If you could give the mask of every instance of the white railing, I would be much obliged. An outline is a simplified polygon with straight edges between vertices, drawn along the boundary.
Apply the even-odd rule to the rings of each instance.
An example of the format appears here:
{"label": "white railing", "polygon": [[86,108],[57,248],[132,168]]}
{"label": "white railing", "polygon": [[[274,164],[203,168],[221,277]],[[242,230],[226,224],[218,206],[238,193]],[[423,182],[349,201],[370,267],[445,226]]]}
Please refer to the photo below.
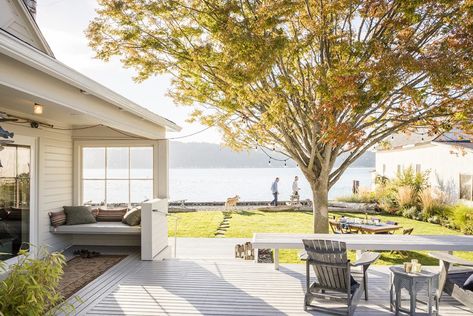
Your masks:
{"label": "white railing", "polygon": [[141,260],[152,260],[167,249],[168,245],[168,225],[167,221],[168,207],[168,199],[155,199],[142,204],[141,217]]}

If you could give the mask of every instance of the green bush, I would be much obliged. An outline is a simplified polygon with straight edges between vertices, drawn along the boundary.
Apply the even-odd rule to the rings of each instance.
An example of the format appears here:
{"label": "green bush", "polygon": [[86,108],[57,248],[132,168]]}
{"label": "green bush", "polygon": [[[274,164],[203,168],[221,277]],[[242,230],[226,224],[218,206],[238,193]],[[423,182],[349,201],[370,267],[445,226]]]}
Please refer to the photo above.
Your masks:
{"label": "green bush", "polygon": [[20,250],[18,258],[18,262],[8,267],[8,276],[4,280],[0,282],[0,310],[3,315],[23,315],[34,316],[47,314],[48,310],[61,302],[63,298],[57,290],[57,287],[63,273],[63,267],[65,264],[65,259],[63,255],[57,252],[49,253],[44,249],[38,251],[38,259],[33,257],[31,253],[25,250]]}
{"label": "green bush", "polygon": [[421,217],[420,215],[420,211],[415,207],[414,206],[412,207],[408,207],[410,208],[403,209],[401,215],[404,217],[412,219],[417,219]]}
{"label": "green bush", "polygon": [[452,207],[451,212],[453,218],[453,222],[456,228],[462,232],[469,235],[473,235],[473,208],[462,204],[458,204]]}
{"label": "green bush", "polygon": [[395,179],[392,180],[392,184],[396,187],[401,187],[408,186],[412,188],[416,194],[427,188],[428,184],[429,171],[423,172],[416,172],[411,166],[397,173]]}
{"label": "green bush", "polygon": [[349,203],[376,203],[376,199],[375,192],[372,192],[364,190],[360,190],[359,194],[354,194],[337,198],[337,201]]}

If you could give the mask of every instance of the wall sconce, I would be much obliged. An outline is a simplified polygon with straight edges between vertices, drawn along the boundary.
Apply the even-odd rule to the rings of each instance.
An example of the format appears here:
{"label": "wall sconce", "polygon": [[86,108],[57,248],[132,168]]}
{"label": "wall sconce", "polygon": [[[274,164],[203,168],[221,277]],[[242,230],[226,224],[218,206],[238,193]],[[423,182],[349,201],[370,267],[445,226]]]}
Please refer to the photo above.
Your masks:
{"label": "wall sconce", "polygon": [[36,114],[43,114],[43,106],[37,103],[34,103],[33,109],[33,113]]}

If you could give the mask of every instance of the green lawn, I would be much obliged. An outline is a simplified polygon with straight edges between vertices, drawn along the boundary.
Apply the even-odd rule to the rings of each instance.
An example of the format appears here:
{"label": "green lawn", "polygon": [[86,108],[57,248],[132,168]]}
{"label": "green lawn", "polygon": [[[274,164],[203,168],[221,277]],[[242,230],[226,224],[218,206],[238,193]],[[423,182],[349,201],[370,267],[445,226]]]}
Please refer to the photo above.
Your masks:
{"label": "green lawn", "polygon": [[[248,238],[252,237],[254,232],[276,232],[299,233],[312,233],[312,212],[272,212],[250,211],[242,211],[240,212],[233,212],[230,222],[230,227],[224,237],[239,237]],[[218,211],[207,211],[205,212],[183,213],[177,215],[179,219],[178,237],[213,237],[216,230],[223,218],[223,213]],[[414,234],[450,235],[459,234],[459,232],[434,224],[412,220],[397,216],[383,215],[375,215],[383,221],[389,220],[398,222],[404,228],[414,227]],[[383,252],[381,257],[377,264],[391,265],[396,264],[400,264],[413,258],[417,258],[422,264],[429,265],[434,265],[438,264],[436,260],[429,257],[426,252],[410,252],[405,256],[398,254],[392,254],[388,252]],[[280,254],[280,260],[284,263],[292,263],[299,262],[297,251],[293,250],[282,250]],[[338,212],[331,215],[363,218],[365,214],[353,213],[342,213]],[[174,217],[169,217],[169,224],[170,236],[174,236]],[[457,252],[456,255],[473,260],[473,253],[463,253]],[[349,257],[354,258],[354,253],[351,253]]]}
{"label": "green lawn", "polygon": [[206,237],[208,238],[213,237],[219,224],[223,221],[223,213],[218,211],[204,211],[200,212],[176,213],[168,217],[169,237],[175,237],[175,222],[177,217],[178,223],[177,237]]}

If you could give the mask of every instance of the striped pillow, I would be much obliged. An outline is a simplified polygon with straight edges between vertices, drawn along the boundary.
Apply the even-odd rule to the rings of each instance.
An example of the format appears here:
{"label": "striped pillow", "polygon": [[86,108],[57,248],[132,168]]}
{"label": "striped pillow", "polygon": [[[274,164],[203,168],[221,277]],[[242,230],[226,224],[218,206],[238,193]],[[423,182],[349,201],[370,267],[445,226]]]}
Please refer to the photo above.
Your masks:
{"label": "striped pillow", "polygon": [[121,222],[124,216],[128,210],[128,208],[124,208],[104,209],[100,208],[98,214],[96,218],[97,221],[112,222]]}
{"label": "striped pillow", "polygon": [[50,222],[51,226],[56,227],[67,224],[66,223],[66,215],[64,211],[62,209],[61,211],[53,212],[49,212],[48,214],[50,218]]}

